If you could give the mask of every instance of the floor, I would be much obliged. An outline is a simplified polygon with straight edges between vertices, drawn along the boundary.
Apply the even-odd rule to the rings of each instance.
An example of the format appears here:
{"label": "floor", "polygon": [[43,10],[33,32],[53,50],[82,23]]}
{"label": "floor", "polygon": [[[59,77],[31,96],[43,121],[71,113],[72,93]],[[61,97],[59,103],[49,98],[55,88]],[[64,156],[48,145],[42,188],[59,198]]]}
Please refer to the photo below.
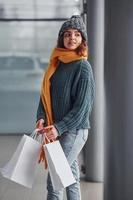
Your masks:
{"label": "floor", "polygon": [[[36,176],[32,190],[24,187],[5,178],[4,179],[0,173],[0,200],[46,200],[46,184],[47,170],[44,169],[42,165],[38,165],[37,168],[36,172]],[[4,166],[11,157],[17,146],[22,136],[12,135],[0,135],[0,167]],[[103,200],[103,184],[101,183],[95,183],[85,182],[82,177],[81,184],[81,188],[82,200]],[[64,195],[64,200],[66,200],[65,193]]]}

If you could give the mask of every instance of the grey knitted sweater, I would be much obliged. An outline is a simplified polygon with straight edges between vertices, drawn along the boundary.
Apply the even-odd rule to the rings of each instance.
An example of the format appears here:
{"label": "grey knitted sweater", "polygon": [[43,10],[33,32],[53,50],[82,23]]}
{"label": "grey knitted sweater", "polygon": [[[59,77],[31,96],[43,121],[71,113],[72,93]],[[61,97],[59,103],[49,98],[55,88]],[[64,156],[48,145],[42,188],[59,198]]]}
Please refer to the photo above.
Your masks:
{"label": "grey knitted sweater", "polygon": [[[53,75],[50,80],[51,84],[51,89],[50,87],[51,95],[52,111],[53,113],[54,125],[58,131],[59,135],[63,134],[64,132],[81,129],[82,128],[90,128],[90,122],[89,118],[91,113],[93,104],[95,89],[93,74],[91,67],[88,61],[84,60],[79,60],[81,61],[75,61],[68,63],[64,63],[60,62],[55,73]],[[42,119],[40,118],[44,119],[45,123],[46,123],[45,111],[40,97],[40,100],[37,112],[37,120]]]}

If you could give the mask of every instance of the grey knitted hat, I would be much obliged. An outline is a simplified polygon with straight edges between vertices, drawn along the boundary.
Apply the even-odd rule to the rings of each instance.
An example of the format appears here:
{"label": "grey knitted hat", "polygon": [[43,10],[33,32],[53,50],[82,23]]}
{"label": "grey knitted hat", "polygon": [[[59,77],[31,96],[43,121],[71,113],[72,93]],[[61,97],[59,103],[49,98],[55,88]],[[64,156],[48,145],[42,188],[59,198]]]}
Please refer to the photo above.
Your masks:
{"label": "grey knitted hat", "polygon": [[59,30],[58,38],[63,35],[64,32],[68,29],[73,28],[71,29],[76,29],[80,32],[82,36],[85,40],[86,42],[87,40],[87,36],[86,27],[82,19],[79,15],[73,15],[70,19],[66,20],[61,27],[60,32]]}

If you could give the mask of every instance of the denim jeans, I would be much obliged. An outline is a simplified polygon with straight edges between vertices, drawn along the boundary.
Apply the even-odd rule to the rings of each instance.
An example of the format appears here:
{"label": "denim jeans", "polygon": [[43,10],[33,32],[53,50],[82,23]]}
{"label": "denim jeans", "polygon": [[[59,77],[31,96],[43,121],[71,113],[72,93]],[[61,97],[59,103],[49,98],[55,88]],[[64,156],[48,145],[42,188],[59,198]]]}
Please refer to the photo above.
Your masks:
{"label": "denim jeans", "polygon": [[[81,130],[67,132],[61,135],[59,139],[60,142],[65,154],[68,161],[70,165],[71,169],[76,181],[77,182],[71,185],[66,188],[66,192],[67,200],[81,200],[80,183],[80,176],[77,158],[85,143],[88,137],[88,129],[79,129]],[[63,200],[63,190],[57,191],[54,190],[52,184],[51,179],[49,174],[48,173],[47,184],[47,189],[48,191],[47,196],[47,200]]]}

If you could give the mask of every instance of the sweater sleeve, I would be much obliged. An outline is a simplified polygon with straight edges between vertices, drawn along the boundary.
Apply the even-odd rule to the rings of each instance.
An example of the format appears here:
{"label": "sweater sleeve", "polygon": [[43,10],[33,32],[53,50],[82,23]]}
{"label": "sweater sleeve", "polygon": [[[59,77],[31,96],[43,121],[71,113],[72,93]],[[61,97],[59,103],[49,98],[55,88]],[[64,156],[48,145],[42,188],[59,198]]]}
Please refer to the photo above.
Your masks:
{"label": "sweater sleeve", "polygon": [[36,115],[37,121],[40,119],[44,119],[45,122],[45,115],[46,117],[44,107],[42,101],[40,96],[40,98],[39,103],[37,111],[37,117]]}
{"label": "sweater sleeve", "polygon": [[73,105],[73,107],[65,117],[60,121],[54,124],[59,134],[60,135],[67,131],[76,129],[81,123],[82,119],[83,119],[84,115],[90,115],[92,108],[94,96],[94,81],[93,74],[91,68],[91,66],[85,63],[84,64],[82,67],[80,76],[77,87],[76,94],[77,94],[76,99]]}

